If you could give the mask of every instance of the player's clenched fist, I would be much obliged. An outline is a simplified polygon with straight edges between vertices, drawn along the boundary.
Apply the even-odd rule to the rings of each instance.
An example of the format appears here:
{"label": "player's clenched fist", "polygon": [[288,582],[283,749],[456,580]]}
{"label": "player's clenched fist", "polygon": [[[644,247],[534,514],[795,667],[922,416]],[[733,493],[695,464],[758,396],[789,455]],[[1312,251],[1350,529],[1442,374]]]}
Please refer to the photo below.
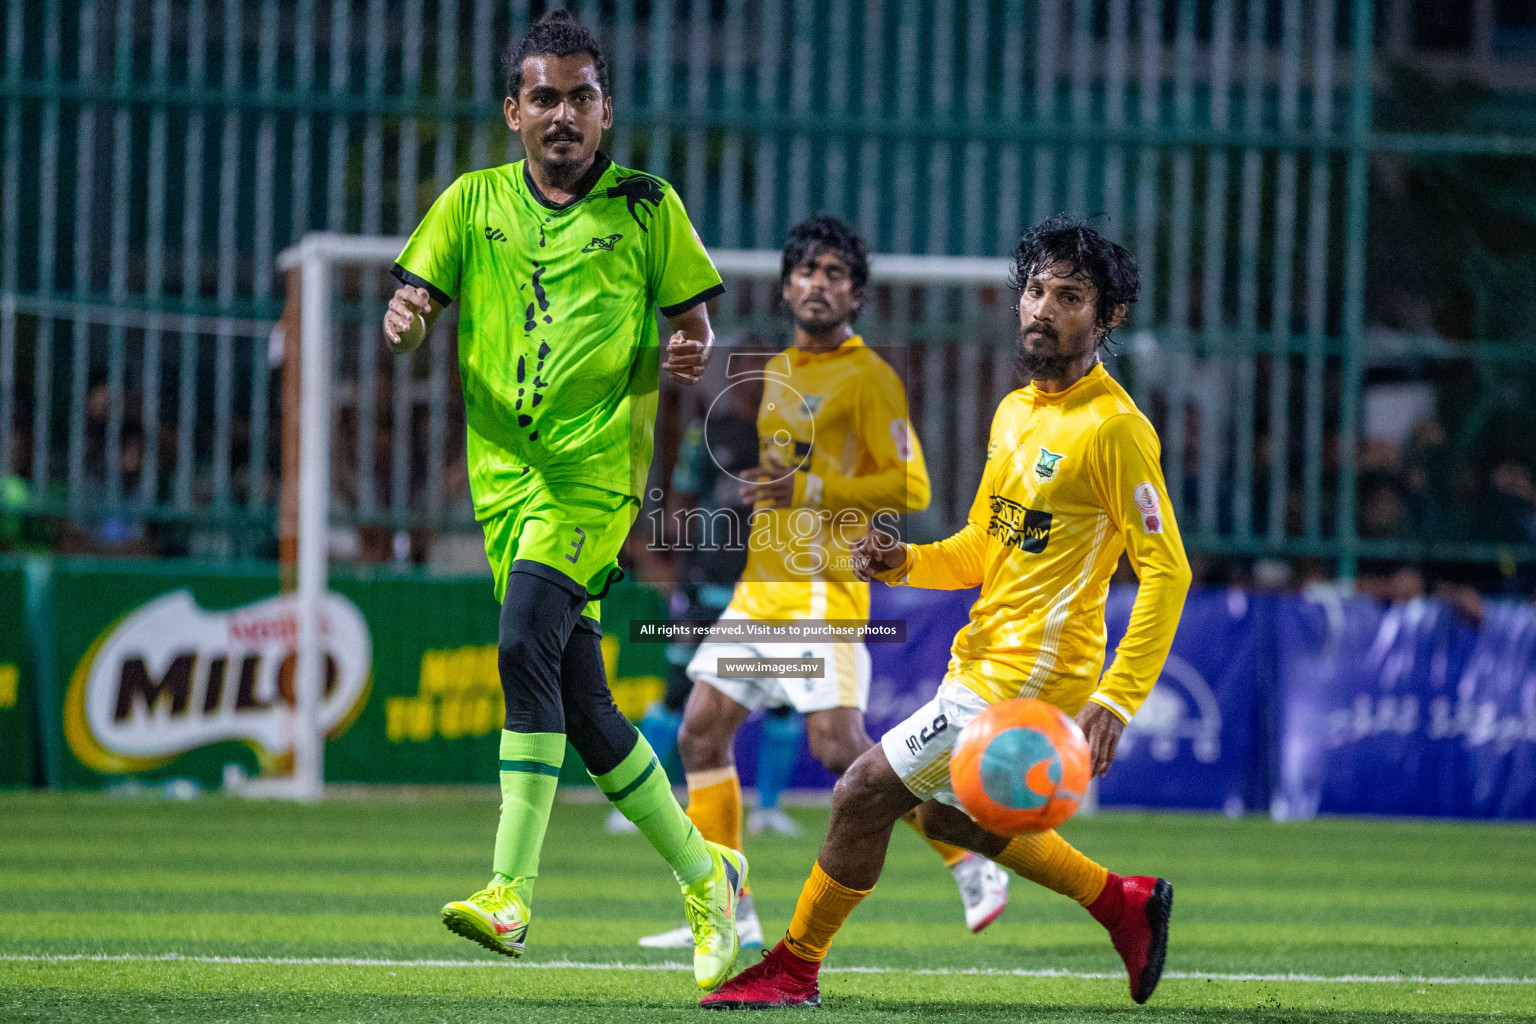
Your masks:
{"label": "player's clenched fist", "polygon": [[710,342],[687,338],[681,329],[671,335],[666,350],[666,358],[661,367],[673,382],[685,386],[694,385],[700,380],[708,363],[711,352]]}
{"label": "player's clenched fist", "polygon": [[1092,772],[1094,776],[1103,776],[1113,762],[1119,740],[1126,726],[1116,715],[1100,704],[1089,700],[1074,719],[1083,730],[1089,746],[1092,759]]}
{"label": "player's clenched fist", "polygon": [[398,288],[388,304],[383,321],[383,328],[386,340],[392,350],[401,354],[409,352],[418,347],[424,339],[428,328],[427,318],[433,313],[431,296],[424,288],[406,285]]}
{"label": "player's clenched fist", "polygon": [[856,541],[850,548],[852,568],[857,579],[866,582],[874,580],[878,574],[899,568],[906,560],[906,545],[893,536],[878,530],[872,530],[868,534]]}

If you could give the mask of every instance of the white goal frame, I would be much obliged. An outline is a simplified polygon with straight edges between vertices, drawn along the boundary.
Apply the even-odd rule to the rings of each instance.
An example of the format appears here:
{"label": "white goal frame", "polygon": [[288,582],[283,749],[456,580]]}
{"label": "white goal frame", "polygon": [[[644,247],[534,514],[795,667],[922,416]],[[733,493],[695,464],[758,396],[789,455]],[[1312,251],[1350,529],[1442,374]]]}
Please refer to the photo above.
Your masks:
{"label": "white goal frame", "polygon": [[[332,302],[335,269],[344,266],[389,267],[404,248],[407,238],[315,232],[279,254],[278,269],[300,269],[300,361],[299,448],[296,597],[297,649],[295,681],[294,768],[292,777],[246,781],[240,791],[252,795],[304,800],[317,800],[324,795],[324,741],[317,722],[323,679],[320,615],[328,584],[328,545],[331,457],[333,337]],[[1011,264],[1006,258],[872,255],[870,283],[999,287],[1007,285]],[[776,250],[712,250],[710,256],[724,279],[777,279],[782,255]]]}

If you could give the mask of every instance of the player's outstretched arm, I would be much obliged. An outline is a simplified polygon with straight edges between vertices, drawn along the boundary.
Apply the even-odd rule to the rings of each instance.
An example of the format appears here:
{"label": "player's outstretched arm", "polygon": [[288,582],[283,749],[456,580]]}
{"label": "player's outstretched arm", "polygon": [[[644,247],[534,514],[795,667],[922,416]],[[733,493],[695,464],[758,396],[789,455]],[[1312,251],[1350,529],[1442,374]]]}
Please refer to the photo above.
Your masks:
{"label": "player's outstretched arm", "polygon": [[965,589],[983,584],[988,536],[987,525],[989,521],[992,465],[989,460],[965,524],[959,531],[947,538],[933,543],[911,546],[901,578],[882,577],[888,583],[900,582],[913,587],[944,590]]}
{"label": "player's outstretched arm", "polygon": [[665,358],[660,367],[673,382],[685,386],[697,384],[707,367],[712,354],[714,339],[705,303],[700,303],[691,309],[668,318],[669,325],[674,331],[667,344]]}
{"label": "player's outstretched arm", "polygon": [[396,290],[387,307],[383,322],[383,330],[386,343],[393,353],[402,355],[412,352],[422,344],[443,307],[423,288],[404,284]]}
{"label": "player's outstretched arm", "polygon": [[851,566],[858,581],[869,582],[899,569],[906,564],[908,546],[893,536],[875,528],[850,546]]}

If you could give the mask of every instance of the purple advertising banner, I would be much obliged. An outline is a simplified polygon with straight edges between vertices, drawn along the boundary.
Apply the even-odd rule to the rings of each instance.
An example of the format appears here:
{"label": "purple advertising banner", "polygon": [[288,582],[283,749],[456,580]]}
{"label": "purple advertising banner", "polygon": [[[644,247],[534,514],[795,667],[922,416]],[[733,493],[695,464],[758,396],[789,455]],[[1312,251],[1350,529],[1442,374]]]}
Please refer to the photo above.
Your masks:
{"label": "purple advertising banner", "polygon": [[1320,813],[1371,813],[1516,818],[1536,817],[1536,609],[1513,602],[1488,603],[1481,623],[1469,623],[1444,603],[1420,599],[1388,608],[1360,599],[1341,600],[1324,595],[1318,600],[1286,600],[1279,608],[1276,624],[1280,701],[1279,778],[1272,810],[1278,818],[1306,818]]}
{"label": "purple advertising banner", "polygon": [[[1255,717],[1263,687],[1264,625],[1269,621],[1273,598],[1254,597],[1241,589],[1194,590],[1188,597],[1174,643],[1159,680],[1121,738],[1114,763],[1100,783],[1101,804],[1222,810],[1237,815],[1258,802],[1262,808],[1269,795],[1253,776],[1264,771],[1262,759],[1255,756]],[[1107,668],[1128,624],[1135,595],[1134,587],[1113,588],[1106,610],[1108,637]]]}

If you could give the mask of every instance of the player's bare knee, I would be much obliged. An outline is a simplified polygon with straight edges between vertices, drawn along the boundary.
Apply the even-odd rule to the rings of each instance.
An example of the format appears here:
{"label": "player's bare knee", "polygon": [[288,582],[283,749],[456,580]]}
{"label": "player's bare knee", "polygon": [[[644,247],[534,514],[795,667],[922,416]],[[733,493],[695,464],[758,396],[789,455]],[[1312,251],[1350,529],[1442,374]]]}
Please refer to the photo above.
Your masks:
{"label": "player's bare knee", "polygon": [[834,819],[843,817],[849,808],[855,808],[865,805],[871,795],[871,789],[865,772],[860,772],[857,761],[841,774],[833,788],[832,797],[833,815]]}
{"label": "player's bare knee", "polygon": [[808,744],[812,754],[829,772],[840,776],[846,773],[862,753],[871,745],[860,729],[857,733],[839,724],[828,727],[813,723],[807,729]]}
{"label": "player's bare knee", "polygon": [[678,749],[679,757],[685,770],[695,772],[721,768],[731,763],[730,748],[733,735],[722,731],[704,716],[693,714],[690,707],[690,713],[686,713],[678,734]]}
{"label": "player's bare knee", "polygon": [[873,747],[860,755],[836,783],[833,790],[833,822],[855,820],[874,829],[887,827],[918,802],[892,770],[878,747]]}
{"label": "player's bare knee", "polygon": [[984,830],[965,814],[956,808],[930,800],[918,808],[918,823],[928,837],[991,856],[1001,851],[1008,841]]}
{"label": "player's bare knee", "polygon": [[808,745],[813,756],[829,771],[836,775],[843,775],[873,743],[865,731],[862,716],[853,709],[840,708],[810,713],[806,719],[806,733]]}
{"label": "player's bare knee", "polygon": [[930,801],[917,808],[918,824],[924,834],[930,838],[959,845],[957,833],[961,831],[951,817],[941,812],[941,806],[934,801]]}

